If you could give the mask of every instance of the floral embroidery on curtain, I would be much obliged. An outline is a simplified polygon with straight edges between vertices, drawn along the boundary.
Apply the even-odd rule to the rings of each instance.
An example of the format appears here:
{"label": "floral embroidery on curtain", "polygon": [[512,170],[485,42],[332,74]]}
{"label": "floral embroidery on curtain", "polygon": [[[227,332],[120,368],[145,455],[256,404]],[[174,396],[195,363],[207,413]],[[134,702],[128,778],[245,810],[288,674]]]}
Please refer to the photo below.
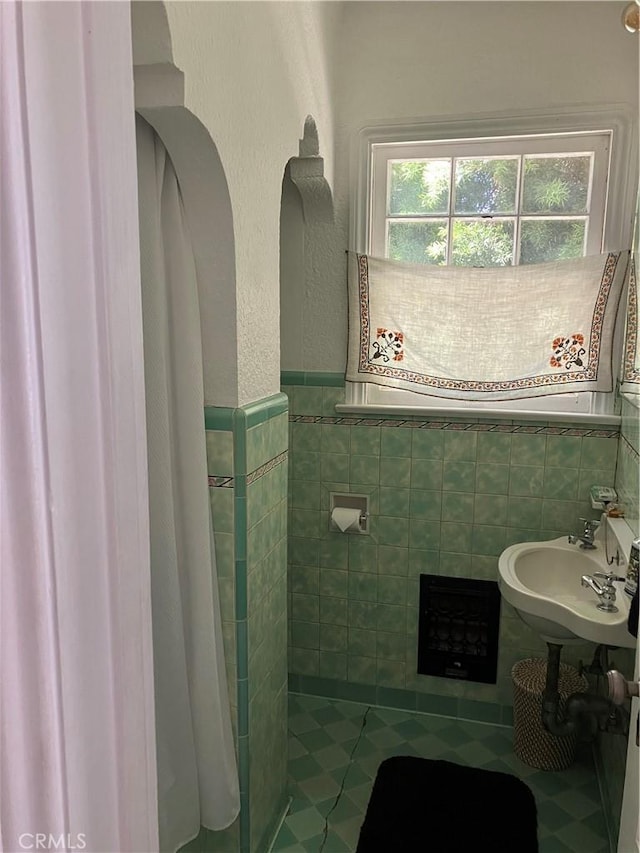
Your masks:
{"label": "floral embroidery on curtain", "polygon": [[403,360],[403,334],[400,332],[379,328],[377,329],[377,340],[372,343],[372,358],[375,359],[381,358],[385,364],[391,359],[397,362]]}
{"label": "floral embroidery on curtain", "polygon": [[412,265],[349,252],[349,332],[347,380],[369,382],[454,399],[481,400],[504,400],[578,391],[612,391],[612,347],[615,318],[630,253],[621,252],[535,265],[485,269]]}
{"label": "floral embroidery on curtain", "polygon": [[583,346],[584,342],[584,336],[578,332],[568,337],[559,337],[554,340],[552,345],[554,353],[550,360],[551,367],[564,367],[568,369],[575,367],[579,368],[584,366],[583,356],[587,353]]}

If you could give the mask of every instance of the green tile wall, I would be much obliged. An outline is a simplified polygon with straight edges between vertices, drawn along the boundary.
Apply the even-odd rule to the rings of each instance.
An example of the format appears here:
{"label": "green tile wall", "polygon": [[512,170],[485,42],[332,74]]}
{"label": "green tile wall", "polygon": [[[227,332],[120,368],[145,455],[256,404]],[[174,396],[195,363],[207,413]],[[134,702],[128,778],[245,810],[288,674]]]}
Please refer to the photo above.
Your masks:
{"label": "green tile wall", "polygon": [[626,400],[622,400],[622,422],[621,439],[619,444],[618,461],[615,484],[621,501],[626,507],[626,518],[636,535],[640,535],[640,512],[639,489],[640,482],[639,465],[640,443],[640,413],[638,409]]}
{"label": "green tile wall", "polygon": [[[622,400],[622,421],[621,438],[619,443],[615,485],[621,502],[625,507],[626,512],[625,516],[636,535],[640,535],[640,513],[638,495],[640,476],[639,464],[640,432],[640,419],[638,410],[626,400]],[[613,840],[617,839],[623,791],[626,760],[627,739],[619,735],[601,734],[597,745],[596,758],[601,784],[604,807]],[[628,678],[632,678],[634,669],[634,651],[627,649],[619,649],[612,653],[614,667],[624,673]]]}
{"label": "green tile wall", "polygon": [[[285,384],[290,401],[289,528],[289,668],[297,688],[318,692],[343,684],[377,702],[382,695],[415,708],[440,696],[456,714],[486,716],[490,705],[498,707],[490,715],[501,720],[512,702],[510,672],[513,663],[525,657],[545,655],[547,649],[506,603],[502,604],[498,685],[485,685],[416,675],[419,574],[424,573],[497,579],[497,557],[508,544],[529,539],[555,538],[579,528],[579,516],[594,517],[587,498],[591,483],[614,484],[619,435],[611,427],[589,430],[549,424],[456,422],[425,425],[423,421],[402,422],[336,417],[335,404],[344,400],[344,387],[316,385],[307,373],[303,385]],[[333,490],[369,494],[371,515],[369,536],[340,534],[329,531],[329,495]],[[565,649],[564,660],[591,659],[592,648],[587,645]]]}
{"label": "green tile wall", "polygon": [[[286,796],[287,762],[287,573],[286,569],[287,521],[287,465],[284,459],[268,472],[247,485],[247,602],[250,777],[249,796],[251,819],[251,851],[261,851],[266,849],[275,820],[281,816]],[[286,414],[279,430],[281,440],[278,447],[286,447],[287,437]],[[274,420],[253,429],[266,431]],[[263,444],[263,437],[257,436],[257,444]]]}
{"label": "green tile wall", "polygon": [[241,813],[234,825],[221,833],[204,830],[189,846],[188,850],[252,853],[266,849],[285,808],[287,769],[287,602],[286,581],[288,402],[282,393],[239,409],[206,408],[205,415],[209,479],[227,667],[240,779]]}

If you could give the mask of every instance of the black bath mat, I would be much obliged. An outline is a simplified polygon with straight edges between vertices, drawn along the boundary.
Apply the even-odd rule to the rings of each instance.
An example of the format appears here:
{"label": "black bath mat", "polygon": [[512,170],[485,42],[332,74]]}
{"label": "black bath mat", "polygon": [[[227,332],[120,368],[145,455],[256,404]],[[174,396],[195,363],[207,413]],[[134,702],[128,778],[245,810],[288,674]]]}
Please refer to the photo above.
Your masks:
{"label": "black bath mat", "polygon": [[529,787],[514,776],[500,772],[471,768],[440,760],[431,760],[407,756],[398,756],[383,761],[379,767],[360,835],[356,853],[466,853],[475,849],[495,853],[538,853],[536,801]]}

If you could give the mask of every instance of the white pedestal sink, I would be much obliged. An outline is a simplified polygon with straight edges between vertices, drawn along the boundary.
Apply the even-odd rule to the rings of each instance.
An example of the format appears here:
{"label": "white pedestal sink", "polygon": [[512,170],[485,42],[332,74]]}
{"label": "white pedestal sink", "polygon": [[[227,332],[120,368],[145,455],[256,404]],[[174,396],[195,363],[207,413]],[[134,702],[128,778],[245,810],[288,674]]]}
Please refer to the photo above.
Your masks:
{"label": "white pedestal sink", "polygon": [[[498,559],[499,587],[503,598],[514,607],[523,621],[536,631],[544,641],[562,645],[586,640],[599,644],[635,648],[637,640],[627,631],[627,620],[631,598],[623,591],[623,582],[615,582],[617,612],[604,612],[598,609],[598,598],[593,591],[581,585],[581,575],[592,575],[594,571],[624,575],[626,568],[625,561],[620,567],[607,565],[603,542],[597,538],[595,550],[585,550],[568,542],[568,536],[549,541],[518,543],[507,548]],[[611,536],[614,548],[609,547],[609,553],[616,553],[616,540]]]}

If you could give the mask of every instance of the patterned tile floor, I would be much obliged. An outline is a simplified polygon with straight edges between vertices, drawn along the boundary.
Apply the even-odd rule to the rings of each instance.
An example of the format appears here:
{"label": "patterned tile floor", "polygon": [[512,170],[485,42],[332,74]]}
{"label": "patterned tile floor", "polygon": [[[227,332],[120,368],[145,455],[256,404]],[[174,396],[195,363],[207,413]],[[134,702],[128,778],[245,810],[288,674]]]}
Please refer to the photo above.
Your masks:
{"label": "patterned tile floor", "polygon": [[[540,853],[608,853],[609,847],[596,776],[589,747],[582,751],[573,766],[564,772],[539,771],[520,762],[512,752],[512,733],[511,728],[410,712],[389,710],[352,703],[292,694],[290,698],[289,737],[289,767],[291,806],[273,848],[278,853],[353,853],[378,766],[385,758],[398,754],[423,756],[512,773],[525,781],[531,788],[537,801]],[[518,853],[514,851],[493,851],[490,853]],[[410,851],[388,851],[392,853],[414,853]]]}

